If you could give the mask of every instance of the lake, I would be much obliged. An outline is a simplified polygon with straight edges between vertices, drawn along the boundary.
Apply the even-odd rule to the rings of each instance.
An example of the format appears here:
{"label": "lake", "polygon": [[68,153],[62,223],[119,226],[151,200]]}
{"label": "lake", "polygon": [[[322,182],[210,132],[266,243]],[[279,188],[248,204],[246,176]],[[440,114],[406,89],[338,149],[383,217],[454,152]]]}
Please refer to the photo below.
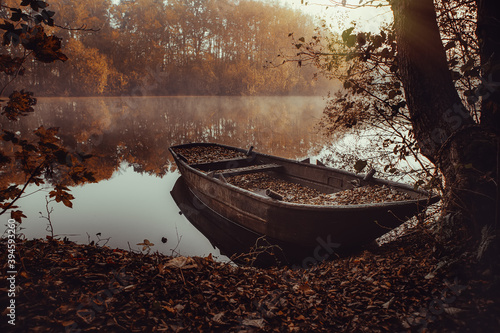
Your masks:
{"label": "lake", "polygon": [[[293,159],[301,159],[317,154],[324,144],[316,128],[326,101],[319,97],[117,97],[113,98],[39,98],[35,113],[13,124],[3,121],[1,127],[27,134],[41,125],[60,128],[59,135],[69,150],[93,155],[87,166],[99,182],[70,187],[74,197],[72,210],[61,204],[52,203],[53,210],[51,217],[55,234],[80,243],[86,243],[110,237],[106,245],[115,248],[141,250],[144,238],[155,244],[150,250],[170,255],[205,256],[212,254],[220,260],[228,260],[180,212],[170,193],[180,175],[168,151],[169,146],[190,142],[216,142],[241,147],[254,146],[256,151]],[[47,215],[45,198],[50,190],[29,186],[25,197],[17,202],[27,217],[22,224],[22,233],[28,238],[43,238],[49,234],[46,230],[47,222],[39,214]],[[0,181],[12,183],[23,183],[22,175],[12,170],[2,174]],[[166,243],[161,242],[163,237],[167,239]],[[100,246],[107,242],[99,241]]]}

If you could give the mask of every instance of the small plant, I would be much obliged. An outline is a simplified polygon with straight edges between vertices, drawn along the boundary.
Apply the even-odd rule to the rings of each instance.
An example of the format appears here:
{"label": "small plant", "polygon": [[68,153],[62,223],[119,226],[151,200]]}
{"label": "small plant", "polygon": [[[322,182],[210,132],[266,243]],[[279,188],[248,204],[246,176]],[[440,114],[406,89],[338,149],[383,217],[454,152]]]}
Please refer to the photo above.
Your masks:
{"label": "small plant", "polygon": [[89,245],[95,246],[99,246],[99,243],[102,242],[106,242],[100,246],[103,247],[109,242],[109,241],[111,237],[105,238],[101,238],[101,235],[103,235],[99,232],[94,235],[97,237],[97,241],[96,243],[93,239],[92,241],[91,238],[89,234],[87,232],[87,234]]}
{"label": "small plant", "polygon": [[151,250],[151,247],[154,246],[154,243],[152,243],[147,239],[143,239],[145,240],[141,243],[136,244],[138,245],[142,245],[143,246],[141,251],[146,251],[147,254],[149,254]]}
{"label": "small plant", "polygon": [[50,238],[53,239],[54,237],[54,230],[51,218],[51,214],[52,214],[54,210],[53,206],[49,207],[50,203],[51,203],[57,200],[55,199],[50,199],[50,201],[48,196],[45,196],[46,205],[45,206],[47,216],[44,216],[42,212],[39,212],[40,216],[40,218],[42,218],[47,220],[47,224],[46,231],[50,233]]}

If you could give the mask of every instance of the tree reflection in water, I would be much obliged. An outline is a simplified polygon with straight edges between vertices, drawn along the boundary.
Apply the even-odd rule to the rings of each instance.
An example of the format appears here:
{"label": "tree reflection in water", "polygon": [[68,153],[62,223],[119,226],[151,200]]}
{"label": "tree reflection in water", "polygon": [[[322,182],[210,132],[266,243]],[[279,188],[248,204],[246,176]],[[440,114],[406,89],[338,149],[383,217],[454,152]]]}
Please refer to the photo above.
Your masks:
{"label": "tree reflection in water", "polygon": [[[59,134],[68,150],[91,156],[86,162],[86,166],[98,182],[113,179],[105,184],[89,184],[71,188],[75,198],[73,211],[57,204],[55,211],[55,232],[83,233],[79,240],[86,241],[87,237],[85,233],[100,232],[105,236],[113,236],[109,246],[127,247],[127,239],[134,245],[146,238],[166,236],[170,241],[182,236],[174,228],[187,221],[178,215],[178,210],[168,194],[178,176],[172,159],[168,151],[169,146],[189,142],[215,142],[242,147],[253,146],[259,151],[288,158],[300,159],[318,151],[323,147],[315,126],[321,115],[324,104],[323,98],[313,97],[119,97],[115,98],[40,98],[34,114],[16,123],[1,122],[2,128],[28,134],[42,124],[46,127],[60,127]],[[25,233],[34,237],[45,237],[44,226],[38,216],[45,202],[43,193],[20,200],[19,204],[29,218],[22,225],[28,228]],[[137,209],[139,200],[151,225],[140,232],[136,229],[125,231],[138,221],[139,215],[126,211]],[[1,183],[24,183],[24,177],[12,165],[2,171],[0,178]],[[62,173],[55,172],[54,177],[62,178],[69,187],[73,183]],[[124,196],[114,190],[121,187],[128,188],[129,196]],[[89,220],[89,211],[99,210],[99,216]],[[189,244],[184,244],[184,254],[198,254],[185,247]],[[165,220],[176,220],[166,227]],[[142,176],[129,174],[132,170]],[[166,201],[157,201],[160,195]],[[150,240],[156,245],[162,242]],[[194,229],[181,231],[191,233]],[[119,202],[112,203],[119,197]]]}

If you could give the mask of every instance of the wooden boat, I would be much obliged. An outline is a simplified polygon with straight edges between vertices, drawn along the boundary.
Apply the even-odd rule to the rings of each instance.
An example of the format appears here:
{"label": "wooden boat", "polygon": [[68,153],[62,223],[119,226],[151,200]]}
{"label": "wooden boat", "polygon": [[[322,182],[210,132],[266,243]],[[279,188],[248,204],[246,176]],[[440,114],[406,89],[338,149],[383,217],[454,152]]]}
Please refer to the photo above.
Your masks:
{"label": "wooden boat", "polygon": [[[196,198],[217,214],[251,231],[285,243],[313,249],[321,253],[358,248],[371,242],[420,212],[429,205],[438,201],[439,197],[403,184],[374,178],[328,167],[276,157],[244,149],[211,143],[191,143],[170,147],[169,149],[188,187]],[[299,184],[328,194],[350,189],[356,186],[375,185],[383,185],[408,194],[409,200],[355,205],[314,205],[285,202],[269,196],[264,193],[251,191],[232,185],[226,181],[229,176],[265,172],[275,177]],[[238,153],[241,157],[205,162],[191,162],[180,152],[187,149],[206,149],[214,147]]]}

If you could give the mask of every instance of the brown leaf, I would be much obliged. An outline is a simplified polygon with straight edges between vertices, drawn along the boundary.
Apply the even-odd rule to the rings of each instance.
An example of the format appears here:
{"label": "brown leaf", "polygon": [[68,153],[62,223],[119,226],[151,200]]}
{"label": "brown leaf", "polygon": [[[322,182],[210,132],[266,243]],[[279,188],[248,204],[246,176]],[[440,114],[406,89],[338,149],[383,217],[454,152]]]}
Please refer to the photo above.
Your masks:
{"label": "brown leaf", "polygon": [[10,120],[14,121],[18,120],[20,116],[25,116],[35,111],[33,107],[38,101],[32,97],[33,93],[23,90],[12,92],[7,103],[3,108],[2,114],[6,116]]}
{"label": "brown leaf", "polygon": [[175,313],[177,311],[173,308],[165,305],[161,306],[166,310],[171,313]]}
{"label": "brown leaf", "polygon": [[23,212],[19,210],[15,210],[17,211],[11,211],[11,218],[15,220],[16,222],[21,223],[22,223],[22,218],[27,218],[27,216],[23,214]]}

